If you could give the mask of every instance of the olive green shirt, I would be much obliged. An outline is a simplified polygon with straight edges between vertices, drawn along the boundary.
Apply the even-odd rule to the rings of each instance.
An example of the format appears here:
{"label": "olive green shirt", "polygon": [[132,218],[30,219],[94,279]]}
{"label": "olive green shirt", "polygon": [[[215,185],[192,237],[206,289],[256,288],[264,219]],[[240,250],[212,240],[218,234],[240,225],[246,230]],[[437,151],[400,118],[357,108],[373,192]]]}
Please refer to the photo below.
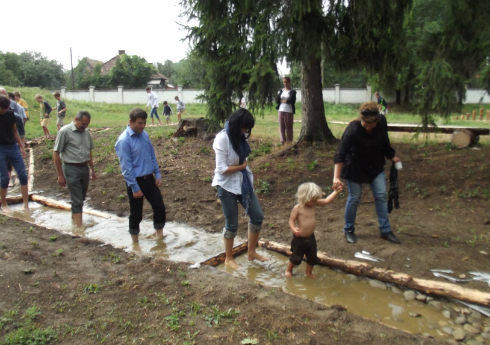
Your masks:
{"label": "olive green shirt", "polygon": [[94,145],[88,129],[85,129],[82,133],[78,130],[73,121],[69,124],[61,128],[57,135],[53,151],[59,152],[61,160],[65,163],[82,163],[90,161],[90,152],[94,149]]}

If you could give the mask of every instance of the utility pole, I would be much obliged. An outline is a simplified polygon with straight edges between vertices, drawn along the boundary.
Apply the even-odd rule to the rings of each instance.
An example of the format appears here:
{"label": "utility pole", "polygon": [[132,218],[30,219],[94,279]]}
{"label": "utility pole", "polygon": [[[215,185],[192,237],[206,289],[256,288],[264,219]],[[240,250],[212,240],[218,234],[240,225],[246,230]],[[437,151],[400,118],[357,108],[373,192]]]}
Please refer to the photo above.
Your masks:
{"label": "utility pole", "polygon": [[70,54],[71,68],[72,84],[72,89],[75,89],[75,83],[73,67],[72,58],[72,50],[70,46]]}

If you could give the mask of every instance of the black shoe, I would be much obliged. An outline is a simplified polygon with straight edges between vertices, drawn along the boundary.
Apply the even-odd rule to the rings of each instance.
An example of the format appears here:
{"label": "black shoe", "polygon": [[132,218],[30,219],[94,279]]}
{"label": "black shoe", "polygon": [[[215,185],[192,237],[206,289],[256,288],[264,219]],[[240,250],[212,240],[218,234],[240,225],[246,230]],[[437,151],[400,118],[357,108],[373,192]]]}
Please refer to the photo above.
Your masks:
{"label": "black shoe", "polygon": [[381,238],[385,239],[391,242],[396,244],[400,244],[400,242],[394,234],[391,231],[386,233],[381,233]]}
{"label": "black shoe", "polygon": [[345,232],[345,238],[348,244],[349,243],[356,243],[357,241],[356,234],[355,236],[354,232]]}

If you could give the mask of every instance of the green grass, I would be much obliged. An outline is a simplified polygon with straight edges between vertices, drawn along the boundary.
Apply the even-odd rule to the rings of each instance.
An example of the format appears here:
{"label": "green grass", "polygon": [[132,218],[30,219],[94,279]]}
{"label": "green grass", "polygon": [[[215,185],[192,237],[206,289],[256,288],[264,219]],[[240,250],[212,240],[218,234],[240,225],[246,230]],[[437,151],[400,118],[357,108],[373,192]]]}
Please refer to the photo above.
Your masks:
{"label": "green grass", "polygon": [[[88,110],[92,116],[90,127],[111,127],[121,131],[127,125],[129,112],[136,107],[145,108],[144,99],[141,104],[115,104],[86,102],[82,101],[65,100],[68,108],[65,123],[72,121],[78,110]],[[50,105],[55,106],[56,102],[51,91],[34,88],[19,88],[5,87],[9,91],[19,90],[29,106],[31,120],[26,123],[26,140],[42,136],[43,133],[39,123],[39,105],[33,97],[39,92]],[[278,126],[277,111],[273,105],[264,109],[262,113],[257,115],[256,124],[253,130],[254,137],[271,138],[274,142],[278,142]],[[349,122],[358,116],[359,104],[335,104],[325,103],[325,111],[328,122],[335,121]],[[388,116],[390,123],[409,123],[416,124],[420,123],[420,117],[414,113],[408,112],[402,107],[392,107]],[[438,125],[455,125],[490,128],[490,121],[454,120],[454,116],[462,114],[454,114],[447,121],[441,118],[436,117]],[[206,116],[207,109],[205,104],[186,104],[186,111],[184,117],[196,118]],[[152,139],[165,136],[172,132],[173,127],[146,127]],[[296,103],[296,109],[294,131],[294,138],[298,137],[301,127],[300,121],[302,107],[301,103]],[[329,123],[330,128],[335,137],[340,138],[346,126],[342,124]],[[409,141],[414,135],[410,133],[391,133],[390,137],[398,141]],[[50,120],[49,129],[52,135],[56,133],[56,116],[52,113]],[[475,104],[463,106],[463,114],[477,110],[482,106]],[[481,136],[480,141],[483,145],[490,144],[489,136]],[[448,135],[430,135],[436,142],[440,136],[445,139]],[[490,105],[484,105],[484,118],[486,118],[486,110],[490,110]],[[174,123],[178,120],[175,113],[171,118]],[[152,123],[149,118],[148,123]],[[477,115],[479,119],[479,110]]]}

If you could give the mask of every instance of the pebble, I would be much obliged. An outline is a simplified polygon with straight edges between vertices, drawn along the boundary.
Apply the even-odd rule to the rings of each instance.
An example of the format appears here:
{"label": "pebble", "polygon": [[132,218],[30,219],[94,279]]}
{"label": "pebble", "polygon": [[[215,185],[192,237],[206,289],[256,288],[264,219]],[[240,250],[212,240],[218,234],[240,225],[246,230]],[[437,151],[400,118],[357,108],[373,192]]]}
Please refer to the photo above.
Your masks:
{"label": "pebble", "polygon": [[464,339],[466,335],[464,331],[459,329],[456,329],[452,334],[455,340],[460,341],[464,340]]}
{"label": "pebble", "polygon": [[445,321],[441,320],[442,321],[438,321],[438,324],[442,327],[444,327],[448,325],[449,324]]}
{"label": "pebble", "polygon": [[485,339],[480,335],[479,335],[475,337],[475,341],[476,340],[483,343],[485,342]]}
{"label": "pebble", "polygon": [[382,282],[378,280],[371,280],[369,283],[370,286],[382,289],[386,289],[387,288],[385,283]]}
{"label": "pebble", "polygon": [[482,335],[481,336],[486,339],[490,339],[490,333],[488,332],[484,332],[480,334]]}
{"label": "pebble", "polygon": [[435,299],[432,297],[427,297],[426,299],[426,303],[429,303]]}
{"label": "pebble", "polygon": [[470,310],[468,308],[464,307],[462,307],[461,310],[462,313],[465,314],[470,314]]}
{"label": "pebble", "polygon": [[446,344],[456,345],[460,343],[458,342],[457,341],[453,339],[450,339],[446,341]]}
{"label": "pebble", "polygon": [[454,329],[448,326],[447,327],[443,327],[442,330],[447,333],[450,334],[452,334],[454,330]]}
{"label": "pebble", "polygon": [[461,325],[465,323],[466,321],[466,320],[465,316],[461,315],[462,316],[458,316],[455,320],[456,324]]}
{"label": "pebble", "polygon": [[409,315],[410,316],[414,318],[421,317],[421,314],[419,313],[414,312],[410,312]]}
{"label": "pebble", "polygon": [[468,345],[485,345],[481,342],[476,340],[469,340],[465,343]]}
{"label": "pebble", "polygon": [[441,302],[436,301],[432,301],[428,303],[430,304],[428,305],[430,305],[435,308],[439,310],[443,309],[442,308],[442,306]]}
{"label": "pebble", "polygon": [[359,280],[358,277],[352,274],[348,274],[347,277],[352,281],[357,282]]}
{"label": "pebble", "polygon": [[457,314],[461,313],[461,308],[457,306],[453,306],[453,310],[457,313],[459,313]]}
{"label": "pebble", "polygon": [[481,320],[481,314],[477,311],[473,311],[470,316],[476,319],[477,320]]}
{"label": "pebble", "polygon": [[488,326],[483,328],[483,332],[488,333],[490,333],[490,327]]}
{"label": "pebble", "polygon": [[392,286],[391,289],[392,292],[396,294],[403,294],[403,291],[395,286]]}
{"label": "pebble", "polygon": [[408,290],[403,293],[403,294],[406,300],[409,301],[414,300],[416,297],[416,293],[414,291]]}
{"label": "pebble", "polygon": [[472,316],[469,316],[467,320],[468,320],[469,323],[473,323],[481,321],[480,320]]}
{"label": "pebble", "polygon": [[469,333],[476,334],[480,333],[480,329],[472,326],[473,325],[467,324],[465,324],[463,328],[464,328],[465,331]]}
{"label": "pebble", "polygon": [[442,313],[442,315],[448,319],[452,318],[451,317],[451,315],[450,311],[446,310],[445,309]]}
{"label": "pebble", "polygon": [[482,327],[481,323],[477,322],[473,322],[472,325],[473,327],[477,328],[482,329]]}
{"label": "pebble", "polygon": [[420,301],[424,302],[425,301],[427,297],[426,296],[422,294],[418,294],[416,297],[417,300]]}

